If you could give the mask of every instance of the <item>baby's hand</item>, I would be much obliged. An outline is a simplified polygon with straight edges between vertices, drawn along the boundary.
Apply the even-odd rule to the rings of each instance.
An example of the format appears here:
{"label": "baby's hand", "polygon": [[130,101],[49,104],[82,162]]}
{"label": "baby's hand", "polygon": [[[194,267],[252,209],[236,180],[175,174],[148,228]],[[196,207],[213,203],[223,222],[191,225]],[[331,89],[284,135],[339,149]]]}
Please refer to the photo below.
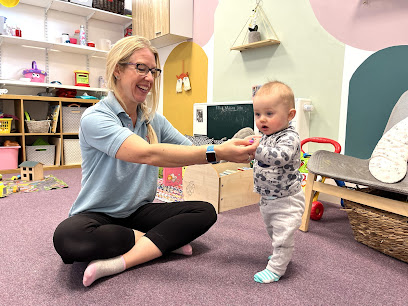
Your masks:
{"label": "baby's hand", "polygon": [[245,140],[250,140],[248,141],[252,143],[257,140],[258,141],[260,140],[262,136],[258,135],[252,135],[245,137]]}

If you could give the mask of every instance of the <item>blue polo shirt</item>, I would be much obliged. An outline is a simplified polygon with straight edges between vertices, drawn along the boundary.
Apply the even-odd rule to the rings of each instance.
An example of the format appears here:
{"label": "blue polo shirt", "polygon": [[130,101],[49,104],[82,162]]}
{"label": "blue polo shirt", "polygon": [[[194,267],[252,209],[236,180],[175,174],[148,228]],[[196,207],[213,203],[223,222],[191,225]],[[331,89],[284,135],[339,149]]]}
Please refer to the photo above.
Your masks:
{"label": "blue polo shirt", "polygon": [[[154,200],[157,188],[158,168],[150,165],[125,162],[114,157],[125,139],[134,134],[146,139],[147,133],[147,127],[139,110],[137,121],[134,128],[131,120],[119,103],[111,91],[108,96],[93,106],[86,109],[81,118],[79,138],[82,157],[82,173],[81,190],[69,213],[70,216],[83,212],[101,212],[114,217],[122,218],[130,215],[143,205]],[[164,116],[156,113],[151,123],[157,135],[158,143],[165,143],[191,145],[190,141],[174,128]]]}

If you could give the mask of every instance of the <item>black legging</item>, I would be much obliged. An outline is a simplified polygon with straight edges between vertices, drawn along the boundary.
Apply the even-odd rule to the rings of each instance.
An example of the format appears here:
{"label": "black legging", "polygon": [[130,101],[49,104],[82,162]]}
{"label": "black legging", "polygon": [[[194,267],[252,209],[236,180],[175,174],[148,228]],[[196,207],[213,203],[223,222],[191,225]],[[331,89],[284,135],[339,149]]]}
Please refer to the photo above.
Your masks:
{"label": "black legging", "polygon": [[55,249],[61,257],[64,263],[85,262],[97,259],[106,259],[121,255],[129,251],[135,244],[134,230],[142,232],[164,253],[172,251],[189,243],[206,232],[218,220],[213,204],[199,201],[190,201],[188,202],[166,203],[150,203],[143,206],[127,218],[114,218],[102,213],[90,212],[77,214],[61,222],[54,232],[53,240]]}

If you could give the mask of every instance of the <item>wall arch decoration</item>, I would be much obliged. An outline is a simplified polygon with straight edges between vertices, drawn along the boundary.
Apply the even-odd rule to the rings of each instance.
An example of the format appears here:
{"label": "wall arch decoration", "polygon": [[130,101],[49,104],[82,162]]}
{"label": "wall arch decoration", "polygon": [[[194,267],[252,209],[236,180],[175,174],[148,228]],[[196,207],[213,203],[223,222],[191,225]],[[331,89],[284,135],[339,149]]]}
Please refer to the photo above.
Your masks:
{"label": "wall arch decoration", "polygon": [[371,51],[376,51],[390,46],[408,44],[408,36],[405,31],[408,27],[408,2],[405,0],[388,0],[384,1],[374,0],[343,1],[333,0],[310,0],[311,6],[318,21],[325,30],[340,41],[350,46],[361,49]]}
{"label": "wall arch decoration", "polygon": [[375,146],[381,137],[389,116],[393,107],[403,93],[408,90],[408,46],[394,46],[376,52],[366,59],[358,68],[354,73],[350,81],[349,90],[345,146],[345,154],[360,158],[369,158]]}
{"label": "wall arch decoration", "polygon": [[[203,49],[197,44],[193,42],[184,42],[175,47],[169,55],[165,63],[163,71],[163,113],[173,126],[183,134],[193,135],[193,104],[198,103],[207,102],[207,87],[208,65],[208,59]],[[182,72],[184,66],[184,72],[188,72],[191,89],[187,91],[183,89],[181,93],[176,93],[177,78]]]}

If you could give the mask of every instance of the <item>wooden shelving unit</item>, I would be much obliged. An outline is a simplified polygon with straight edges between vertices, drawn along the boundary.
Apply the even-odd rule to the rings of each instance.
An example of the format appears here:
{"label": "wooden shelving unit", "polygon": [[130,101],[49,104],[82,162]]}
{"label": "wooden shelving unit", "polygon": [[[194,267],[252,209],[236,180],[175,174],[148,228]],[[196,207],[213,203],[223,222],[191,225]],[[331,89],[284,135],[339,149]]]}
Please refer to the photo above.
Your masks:
{"label": "wooden shelving unit", "polygon": [[[80,167],[80,164],[66,164],[64,156],[64,139],[78,139],[78,133],[64,132],[62,124],[64,119],[62,113],[62,107],[72,103],[79,104],[83,107],[88,107],[93,105],[100,100],[94,100],[71,98],[38,96],[22,95],[0,95],[0,100],[4,103],[11,103],[11,105],[14,110],[14,114],[19,120],[14,123],[15,127],[15,131],[8,133],[0,133],[0,143],[9,138],[17,140],[21,147],[19,151],[19,164],[22,162],[27,160],[26,146],[31,144],[27,142],[27,137],[31,138],[40,136],[51,137],[58,140],[59,148],[56,148],[56,160],[61,160],[58,164],[53,166],[49,165],[44,167],[45,170],[53,169],[70,168]],[[60,105],[60,109],[57,129],[57,133],[30,133],[28,132],[24,123],[24,112],[30,108],[29,104],[33,102],[37,102],[55,105]],[[18,172],[18,169],[12,169],[8,170],[0,170],[0,173],[13,173]]]}
{"label": "wooden shelving unit", "polygon": [[231,47],[230,50],[234,50],[243,51],[245,50],[258,48],[266,46],[280,44],[280,41],[278,40],[271,39],[267,39],[265,40],[264,40],[252,43],[239,46]]}

